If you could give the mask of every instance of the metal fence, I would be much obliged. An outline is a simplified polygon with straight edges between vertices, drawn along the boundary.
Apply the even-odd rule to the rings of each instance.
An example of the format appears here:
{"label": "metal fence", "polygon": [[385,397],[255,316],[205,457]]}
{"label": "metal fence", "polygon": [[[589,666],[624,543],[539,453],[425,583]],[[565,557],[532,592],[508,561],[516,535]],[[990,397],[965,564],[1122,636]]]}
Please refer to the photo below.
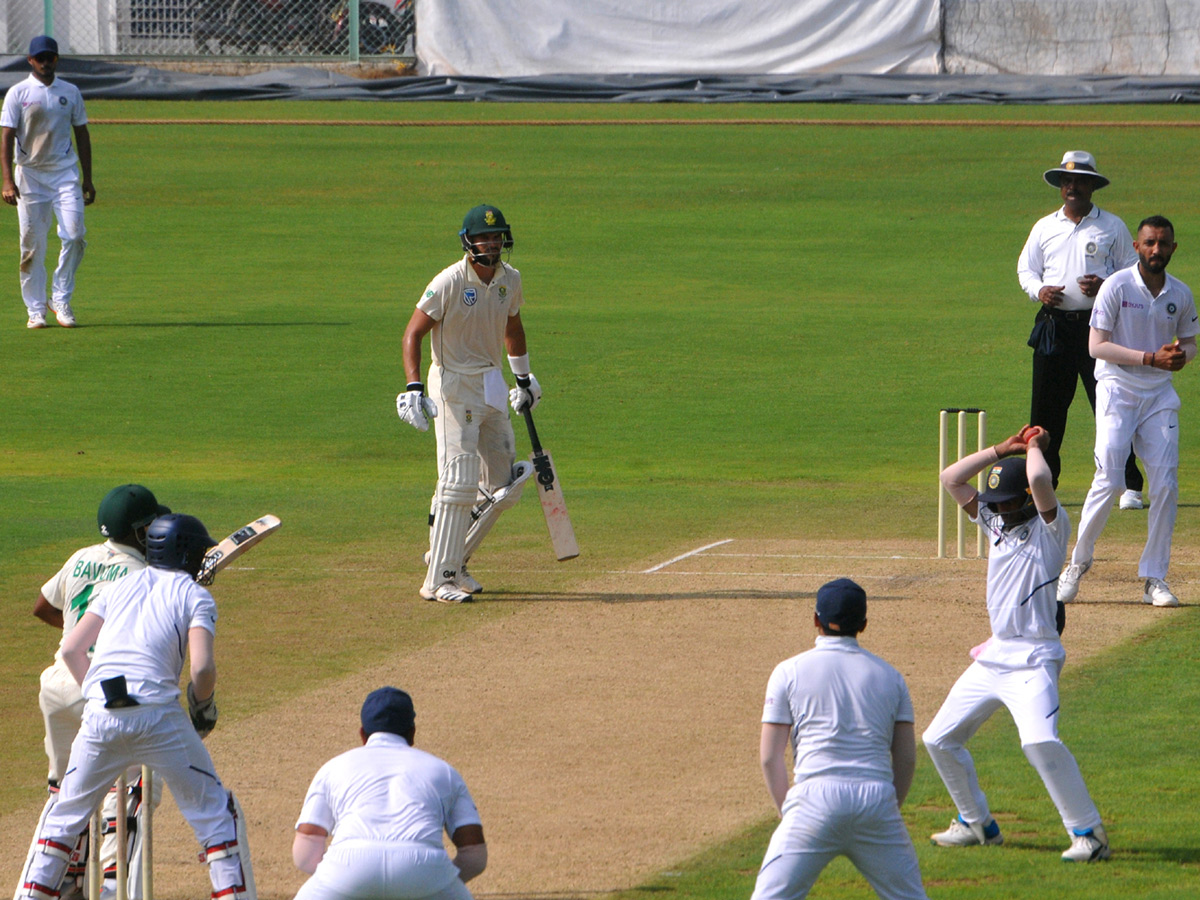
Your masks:
{"label": "metal fence", "polygon": [[362,57],[415,58],[415,0],[0,0],[0,44],[8,54],[25,55],[30,37],[43,33],[56,37],[63,55],[147,59],[160,58],[291,59],[357,60]]}

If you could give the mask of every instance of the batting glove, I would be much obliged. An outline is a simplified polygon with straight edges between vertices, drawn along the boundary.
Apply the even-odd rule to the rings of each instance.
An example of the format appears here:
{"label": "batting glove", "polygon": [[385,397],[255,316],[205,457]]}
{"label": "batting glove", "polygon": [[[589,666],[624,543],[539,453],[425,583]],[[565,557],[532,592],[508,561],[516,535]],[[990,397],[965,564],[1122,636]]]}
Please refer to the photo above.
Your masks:
{"label": "batting glove", "polygon": [[520,413],[525,409],[534,410],[542,397],[542,390],[535,376],[531,373],[526,376],[516,376],[517,386],[510,390],[509,396],[510,404],[515,412]]}
{"label": "batting glove", "polygon": [[208,736],[216,725],[218,718],[218,712],[215,702],[215,693],[203,701],[198,701],[195,696],[193,685],[189,683],[186,690],[190,718],[193,726],[198,734],[202,739]]}
{"label": "batting glove", "polygon": [[396,403],[398,416],[405,422],[420,431],[428,431],[428,419],[435,418],[438,414],[437,404],[430,398],[424,395],[423,384],[416,382],[407,385],[406,391],[398,394]]}

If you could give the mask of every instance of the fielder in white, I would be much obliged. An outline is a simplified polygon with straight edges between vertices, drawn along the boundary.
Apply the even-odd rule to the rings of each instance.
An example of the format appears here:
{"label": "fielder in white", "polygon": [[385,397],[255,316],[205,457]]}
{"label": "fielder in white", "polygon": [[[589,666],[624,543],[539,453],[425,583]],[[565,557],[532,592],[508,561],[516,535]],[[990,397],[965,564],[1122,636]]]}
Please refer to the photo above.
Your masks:
{"label": "fielder in white", "polygon": [[[146,568],[126,576],[94,596],[90,607],[62,645],[62,658],[82,688],[86,703],[56,804],[49,810],[39,831],[38,850],[25,867],[19,898],[58,900],[74,842],[117,775],[134,763],[148,764],[166,779],[177,805],[203,847],[202,857],[208,864],[214,900],[255,900],[247,846],[236,800],[221,783],[201,739],[216,723],[213,695],[216,679],[213,643],[217,610],[210,592],[193,581],[206,551],[215,544],[200,521],[190,516],[171,514],[156,518],[147,529]],[[179,704],[179,681],[185,659],[191,660],[188,698],[192,721]]]}
{"label": "fielder in white", "polygon": [[[487,853],[480,817],[462,776],[447,763],[414,747],[415,713],[410,695],[390,686],[371,691],[362,707],[359,735],[364,745],[335,757],[319,769],[307,793],[296,827],[292,856],[296,867],[312,875],[295,896],[298,900],[472,900],[465,883],[486,869]],[[457,848],[453,860],[443,845],[443,831]]]}
{"label": "fielder in white", "polygon": [[[943,470],[940,480],[947,491],[990,536],[986,599],[993,637],[971,653],[976,659],[954,684],[942,706],[923,735],[924,744],[959,813],[946,831],[931,835],[933,844],[950,847],[999,844],[1004,841],[978,780],[971,755],[964,746],[988,718],[1001,707],[1007,707],[1017,727],[1023,751],[1043,781],[1072,841],[1062,857],[1065,862],[1090,862],[1110,857],[1109,841],[1099,813],[1086,788],[1076,760],[1058,736],[1058,678],[1066,656],[1060,638],[1064,620],[1054,589],[1069,540],[1070,522],[1053,489],[1052,476],[1044,455],[1050,437],[1040,426],[1025,426],[1019,433],[990,448],[967,456]],[[986,468],[986,491],[977,493],[970,480]],[[1128,453],[1128,441],[1113,457],[1122,470]]]}
{"label": "fielder in white", "polygon": [[1130,442],[1146,467],[1151,498],[1147,539],[1139,564],[1139,577],[1145,579],[1142,602],[1163,608],[1180,605],[1166,582],[1178,502],[1179,420],[1180,399],[1172,384],[1173,375],[1196,356],[1199,327],[1193,293],[1184,283],[1165,272],[1177,246],[1172,222],[1161,216],[1152,216],[1139,223],[1135,245],[1139,261],[1109,278],[1100,289],[1090,320],[1089,351],[1096,358],[1097,392],[1094,478],[1083,506],[1077,538],[1071,561],[1059,578],[1058,599],[1066,603],[1077,597],[1080,579],[1092,565],[1095,544],[1106,523],[1114,498],[1125,489],[1123,468],[1114,460]]}
{"label": "fielder in white", "polygon": [[[515,464],[515,442],[506,402],[516,410],[536,407],[543,391],[531,372],[520,310],[524,302],[520,273],[501,258],[513,248],[512,231],[498,208],[484,204],[467,212],[459,235],[465,256],[433,278],[413,313],[403,338],[403,360],[408,386],[396,399],[399,418],[421,431],[427,430],[429,417],[434,420],[439,478],[430,513],[430,544],[427,573],[419,594],[426,599],[459,604],[484,589],[468,572],[465,566],[502,511],[515,505],[534,467],[527,460]],[[421,382],[421,347],[428,333],[432,358],[427,385]],[[505,352],[518,386],[509,391],[501,367]]]}
{"label": "fielder in white", "polygon": [[[39,699],[45,726],[45,748],[49,762],[48,781],[49,795],[38,824],[38,832],[58,797],[60,780],[67,768],[70,749],[80,726],[84,705],[83,694],[63,659],[61,647],[89,607],[94,591],[146,566],[144,555],[146,527],[158,516],[171,511],[158,503],[153,493],[141,485],[129,484],[116,487],[102,499],[97,512],[98,529],[108,539],[77,551],[42,588],[34,608],[34,615],[63,633],[53,663],[41,673]],[[136,826],[130,829],[130,860],[140,859],[142,836],[137,832],[135,814],[141,798],[141,769],[139,764],[126,773],[130,792],[126,800],[128,814]],[[64,885],[63,898],[81,896],[86,864],[86,831],[73,854]],[[104,897],[115,892],[116,835],[110,828],[102,843],[100,860],[105,873]],[[141,897],[140,866],[130,865],[129,896],[135,900]],[[104,803],[104,816],[107,822],[115,821],[117,801],[114,789]],[[37,850],[36,835],[29,852],[30,858]],[[161,786],[155,785],[155,803],[161,796]]]}
{"label": "fielder in white", "polygon": [[18,209],[20,236],[20,285],[28,316],[27,327],[35,330],[46,326],[47,296],[46,256],[52,215],[57,221],[61,248],[48,303],[61,327],[74,327],[76,322],[71,305],[77,271],[85,251],[84,207],[95,201],[96,192],[92,180],[92,150],[82,95],[75,86],[56,77],[58,46],[53,38],[38,35],[30,43],[28,61],[33,73],[6,93],[0,115],[0,167],[3,177],[2,200]]}
{"label": "fielder in white", "polygon": [[[885,661],[861,648],[856,637],[867,625],[865,591],[853,581],[842,578],[820,587],[813,622],[817,632],[815,648],[778,664],[768,680],[759,753],[767,789],[783,819],[773,835],[759,873],[752,900],[797,900],[806,896],[822,870],[837,855],[847,856],[882,899],[922,900],[926,898],[913,845],[900,813],[916,768],[913,707],[904,677]],[[794,763],[794,784],[789,791],[785,755],[790,741]]]}

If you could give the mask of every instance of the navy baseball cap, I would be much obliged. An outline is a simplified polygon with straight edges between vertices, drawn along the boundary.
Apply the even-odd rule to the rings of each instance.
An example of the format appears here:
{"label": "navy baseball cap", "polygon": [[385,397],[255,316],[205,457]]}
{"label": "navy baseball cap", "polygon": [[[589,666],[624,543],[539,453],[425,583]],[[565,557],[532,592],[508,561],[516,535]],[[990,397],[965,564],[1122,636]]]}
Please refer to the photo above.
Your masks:
{"label": "navy baseball cap", "polygon": [[816,613],[822,625],[832,630],[858,633],[866,619],[866,595],[862,587],[848,578],[840,578],[824,585],[817,591]]}
{"label": "navy baseball cap", "polygon": [[403,736],[411,732],[415,724],[415,712],[411,696],[407,693],[393,687],[384,687],[371,692],[364,702],[361,712],[361,722],[364,732],[368,735],[381,731]]}
{"label": "navy baseball cap", "polygon": [[50,36],[44,35],[34,36],[30,42],[28,56],[35,57],[43,53],[51,53],[58,55],[59,51],[57,41]]}

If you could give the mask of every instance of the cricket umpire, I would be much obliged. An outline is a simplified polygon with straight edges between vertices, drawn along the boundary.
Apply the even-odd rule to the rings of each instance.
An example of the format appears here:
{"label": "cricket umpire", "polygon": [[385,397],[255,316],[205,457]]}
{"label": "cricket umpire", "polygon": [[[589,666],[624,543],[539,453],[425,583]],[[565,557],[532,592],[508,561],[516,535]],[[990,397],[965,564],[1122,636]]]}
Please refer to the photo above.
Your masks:
{"label": "cricket umpire", "polygon": [[[516,410],[536,407],[542,391],[531,371],[521,313],[524,300],[520,273],[504,260],[513,247],[512,230],[500,210],[488,204],[468,210],[459,234],[464,256],[432,279],[413,313],[403,336],[403,362],[408,386],[396,399],[399,418],[421,431],[428,430],[428,418],[433,418],[437,443],[438,484],[430,508],[430,543],[427,574],[419,593],[427,600],[461,604],[483,588],[467,571],[466,564],[502,511],[514,505],[534,467],[528,462],[515,463],[515,442],[506,402]],[[427,384],[421,381],[421,353],[424,336],[430,335],[431,361]],[[505,351],[517,385],[510,392],[501,370]]]}
{"label": "cricket umpire", "polygon": [[[1033,349],[1030,424],[1043,427],[1051,437],[1045,456],[1056,488],[1061,470],[1060,450],[1065,434],[1069,409],[1080,381],[1093,411],[1096,407],[1095,361],[1088,350],[1090,312],[1100,286],[1107,277],[1137,262],[1129,229],[1120,218],[1092,204],[1093,193],[1110,184],[1109,179],[1097,172],[1094,155],[1085,151],[1067,151],[1058,167],[1044,171],[1043,181],[1059,190],[1064,205],[1036,222],[1019,256],[1017,267],[1019,283],[1031,300],[1039,305],[1029,344]],[[1126,493],[1121,497],[1121,509],[1142,508],[1143,477],[1131,452],[1125,464]]]}
{"label": "cricket umpire", "polygon": [[[371,691],[361,707],[359,736],[363,746],[347,751],[322,765],[309,787],[296,827],[292,856],[296,867],[312,875],[296,895],[298,900],[374,900],[385,897],[409,900],[471,900],[465,883],[486,869],[487,853],[480,817],[462,777],[450,764],[414,747],[415,711],[410,695],[392,686]],[[443,844],[444,831],[457,849],[452,860]]]}
{"label": "cricket umpire", "polygon": [[[769,677],[762,719],[760,757],[767,789],[782,820],[772,837],[751,900],[798,900],[806,896],[822,870],[837,855],[847,856],[881,898],[888,900],[926,900],[915,851],[899,810],[915,774],[914,710],[904,677],[887,662],[859,647],[857,637],[867,626],[867,601],[862,587],[843,577],[819,588],[813,622],[816,632],[816,647],[780,663]],[[785,753],[790,740],[794,765],[794,784],[789,791]]]}

